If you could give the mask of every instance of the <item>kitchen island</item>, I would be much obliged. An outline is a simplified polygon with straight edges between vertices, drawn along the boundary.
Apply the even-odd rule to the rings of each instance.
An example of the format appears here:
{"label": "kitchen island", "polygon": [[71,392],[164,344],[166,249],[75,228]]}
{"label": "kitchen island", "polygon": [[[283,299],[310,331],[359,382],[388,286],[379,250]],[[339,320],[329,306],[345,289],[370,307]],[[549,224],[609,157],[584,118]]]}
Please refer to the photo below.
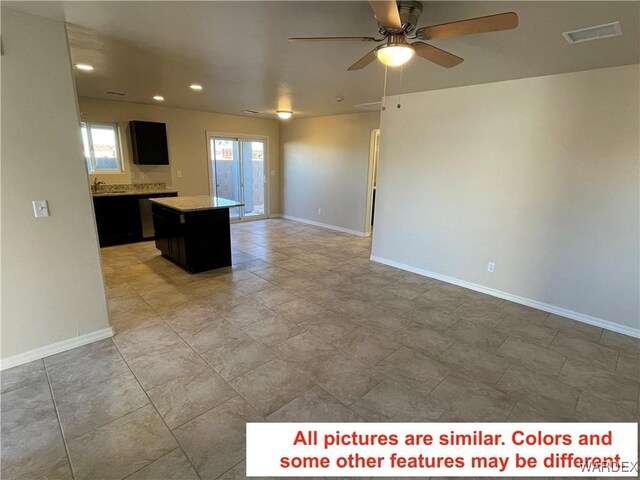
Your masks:
{"label": "kitchen island", "polygon": [[151,199],[156,246],[164,257],[176,263],[192,273],[196,273],[228,266],[232,264],[229,209],[244,204],[223,198],[207,196],[185,196],[181,197]]}

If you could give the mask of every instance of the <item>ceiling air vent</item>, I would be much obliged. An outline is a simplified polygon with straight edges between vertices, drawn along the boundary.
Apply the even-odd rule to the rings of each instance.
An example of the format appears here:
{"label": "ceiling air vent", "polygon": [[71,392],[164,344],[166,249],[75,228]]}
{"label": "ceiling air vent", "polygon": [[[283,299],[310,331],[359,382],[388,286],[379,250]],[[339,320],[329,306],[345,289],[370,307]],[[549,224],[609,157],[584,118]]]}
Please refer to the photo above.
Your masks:
{"label": "ceiling air vent", "polygon": [[254,110],[244,110],[243,113],[250,114],[254,114],[252,115],[258,114],[262,113],[261,112]]}
{"label": "ceiling air vent", "polygon": [[612,23],[596,26],[579,29],[562,33],[567,42],[571,44],[600,39],[618,36],[622,35],[621,23],[618,21]]}
{"label": "ceiling air vent", "polygon": [[366,103],[360,104],[355,105],[356,108],[360,108],[361,109],[374,111],[381,110],[381,106],[382,106],[381,102],[374,102],[370,103]]}
{"label": "ceiling air vent", "polygon": [[116,91],[106,91],[105,94],[107,95],[123,97],[128,95],[128,93]]}

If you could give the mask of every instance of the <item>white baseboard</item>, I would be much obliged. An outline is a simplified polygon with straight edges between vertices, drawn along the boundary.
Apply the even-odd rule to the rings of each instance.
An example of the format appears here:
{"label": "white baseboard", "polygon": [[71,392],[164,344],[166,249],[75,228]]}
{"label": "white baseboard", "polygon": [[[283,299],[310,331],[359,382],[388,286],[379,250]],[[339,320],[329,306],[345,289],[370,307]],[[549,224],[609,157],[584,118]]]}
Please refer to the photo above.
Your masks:
{"label": "white baseboard", "polygon": [[9,357],[0,361],[0,370],[4,370],[50,356],[59,353],[103,339],[111,337],[115,334],[111,326],[100,330],[42,347],[20,354]]}
{"label": "white baseboard", "polygon": [[373,255],[369,258],[373,261],[431,278],[506,300],[534,308],[594,326],[640,339],[640,329],[618,324],[613,322],[552,305],[498,290],[451,277],[433,272],[409,265],[379,257]]}
{"label": "white baseboard", "polygon": [[326,224],[306,219],[283,214],[282,217],[286,219],[295,221],[319,227],[333,230],[354,235],[363,237],[368,235],[363,231],[358,231],[345,228],[328,224]]}

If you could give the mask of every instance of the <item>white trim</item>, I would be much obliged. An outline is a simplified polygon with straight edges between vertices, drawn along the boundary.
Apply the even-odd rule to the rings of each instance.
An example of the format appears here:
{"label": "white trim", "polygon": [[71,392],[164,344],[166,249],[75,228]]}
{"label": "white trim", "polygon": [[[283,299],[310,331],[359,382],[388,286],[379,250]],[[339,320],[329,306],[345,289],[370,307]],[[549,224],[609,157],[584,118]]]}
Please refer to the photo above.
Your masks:
{"label": "white trim", "polygon": [[0,363],[0,370],[3,370],[24,364],[32,361],[37,360],[100,340],[115,336],[112,327],[107,327],[90,333],[62,341],[3,359]]}
{"label": "white trim", "polygon": [[337,226],[322,223],[293,216],[285,214],[283,214],[282,218],[319,227],[342,232],[358,236],[363,237],[367,236],[366,232],[353,230]]}
{"label": "white trim", "polygon": [[574,320],[587,324],[633,337],[640,338],[640,328],[634,328],[552,305],[480,285],[433,272],[416,267],[372,255],[370,259],[375,262],[390,266],[431,278],[439,280],[465,288],[527,306]]}

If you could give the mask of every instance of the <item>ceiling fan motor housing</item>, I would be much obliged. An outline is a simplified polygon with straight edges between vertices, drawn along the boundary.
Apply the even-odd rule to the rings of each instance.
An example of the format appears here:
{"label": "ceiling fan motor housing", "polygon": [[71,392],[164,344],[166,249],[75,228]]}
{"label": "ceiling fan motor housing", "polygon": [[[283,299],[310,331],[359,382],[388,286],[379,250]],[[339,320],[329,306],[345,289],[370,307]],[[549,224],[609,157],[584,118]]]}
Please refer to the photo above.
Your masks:
{"label": "ceiling fan motor housing", "polygon": [[415,29],[423,9],[422,3],[418,1],[408,0],[401,0],[397,2],[399,15],[405,32],[409,33]]}

